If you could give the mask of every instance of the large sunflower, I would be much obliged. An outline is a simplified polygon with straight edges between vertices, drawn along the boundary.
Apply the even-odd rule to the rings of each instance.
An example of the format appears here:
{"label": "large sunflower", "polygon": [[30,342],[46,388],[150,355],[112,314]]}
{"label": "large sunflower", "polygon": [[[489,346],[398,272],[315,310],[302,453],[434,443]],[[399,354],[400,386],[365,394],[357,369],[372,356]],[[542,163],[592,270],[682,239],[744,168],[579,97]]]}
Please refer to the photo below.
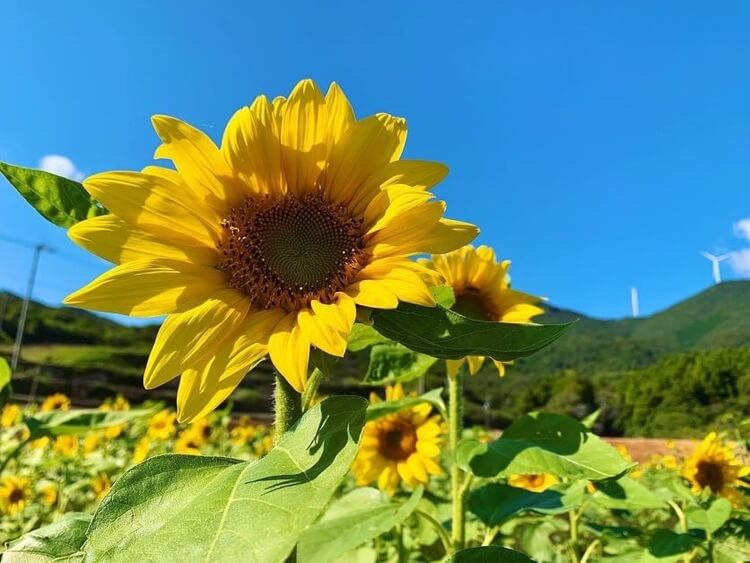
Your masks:
{"label": "large sunflower", "polygon": [[[426,265],[440,274],[455,293],[455,302],[452,309],[465,316],[480,320],[513,323],[529,323],[533,317],[545,311],[538,306],[544,299],[510,288],[508,272],[511,263],[508,259],[498,263],[493,249],[484,245],[477,248],[468,245],[458,250],[421,261]],[[456,360],[447,360],[448,375],[455,375],[463,363],[468,360],[469,370],[473,376],[482,368],[485,356],[469,356],[468,358]],[[493,360],[501,377],[505,374],[505,363]]]}
{"label": "large sunflower", "polygon": [[[432,407],[425,402],[369,422],[365,425],[358,455],[352,466],[358,485],[365,485],[376,482],[380,489],[392,495],[401,481],[410,486],[427,483],[430,475],[440,475],[442,471],[438,463],[443,431],[443,426],[439,415],[431,415]],[[386,387],[386,400],[398,400],[404,397],[402,386],[398,385]],[[373,403],[379,403],[380,399],[374,392],[369,399]]]}
{"label": "large sunflower", "polygon": [[750,475],[750,467],[742,463],[735,455],[731,448],[722,443],[715,432],[710,432],[685,461],[682,470],[682,475],[691,483],[693,492],[700,493],[705,489],[709,489],[715,494],[729,499],[735,504],[741,504],[744,497],[736,487],[749,487],[741,478]]}
{"label": "large sunflower", "polygon": [[9,475],[3,478],[0,482],[0,509],[4,512],[12,516],[22,512],[30,499],[32,494],[29,484],[30,483],[28,478]]}
{"label": "large sunflower", "polygon": [[445,203],[433,200],[429,189],[448,173],[442,164],[400,159],[406,137],[406,121],[383,113],[357,120],[342,90],[333,83],[325,97],[310,79],[295,86],[288,99],[260,97],[235,113],[226,127],[220,148],[202,132],[173,117],[155,116],[152,123],[163,142],[155,156],[171,160],[177,170],[149,166],[141,172],[110,172],[92,176],[83,183],[88,192],[112,213],[76,224],[68,233],[77,244],[118,265],[66,299],[68,305],[135,316],[168,315],[159,332],[145,372],[145,386],[151,389],[181,375],[177,401],[180,421],[199,418],[217,407],[235,388],[250,368],[268,354],[276,369],[300,392],[306,385],[310,347],[342,357],[358,307],[395,308],[400,301],[433,306],[433,297],[420,276],[422,268],[408,258],[417,253],[446,253],[472,240],[478,230],[472,225],[443,218]]}

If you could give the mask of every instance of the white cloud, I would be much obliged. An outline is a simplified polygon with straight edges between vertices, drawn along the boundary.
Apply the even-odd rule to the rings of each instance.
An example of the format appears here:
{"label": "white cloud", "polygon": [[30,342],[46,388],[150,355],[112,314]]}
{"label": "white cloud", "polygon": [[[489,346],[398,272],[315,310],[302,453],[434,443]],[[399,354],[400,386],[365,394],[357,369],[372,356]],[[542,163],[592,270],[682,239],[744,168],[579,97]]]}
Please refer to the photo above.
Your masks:
{"label": "white cloud", "polygon": [[744,218],[733,224],[733,228],[734,234],[738,237],[746,240],[750,240],[750,218]]}
{"label": "white cloud", "polygon": [[750,277],[750,249],[744,249],[731,252],[729,258],[729,263],[732,269],[739,275]]}
{"label": "white cloud", "polygon": [[43,156],[40,160],[38,166],[42,170],[75,180],[82,180],[85,176],[68,157],[60,155],[51,154]]}

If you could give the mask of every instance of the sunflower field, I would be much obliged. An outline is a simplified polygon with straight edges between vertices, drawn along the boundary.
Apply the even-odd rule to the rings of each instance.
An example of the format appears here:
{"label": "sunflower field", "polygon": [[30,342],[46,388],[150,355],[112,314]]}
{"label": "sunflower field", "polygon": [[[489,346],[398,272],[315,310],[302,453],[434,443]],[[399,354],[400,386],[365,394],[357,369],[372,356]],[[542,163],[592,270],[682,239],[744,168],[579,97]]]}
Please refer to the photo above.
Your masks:
{"label": "sunflower field", "polygon": [[[510,265],[487,246],[471,246],[479,227],[444,215],[448,206],[430,191],[449,173],[442,163],[401,158],[406,140],[406,120],[383,113],[359,119],[337,83],[323,93],[312,80],[302,80],[286,98],[260,96],[231,116],[219,143],[185,121],[161,114],[152,119],[160,143],[154,157],[171,163],[96,174],[81,182],[0,162],[0,172],[43,217],[67,231],[74,243],[111,264],[111,269],[67,297],[65,304],[93,311],[163,319],[142,378],[148,390],[179,380],[175,405],[147,401],[137,406],[116,395],[95,408],[77,409],[65,395],[55,393],[41,402],[16,400],[12,391],[14,373],[0,361],[0,540],[4,544],[2,561],[218,561],[222,562],[537,561],[750,561],[750,468],[741,435],[708,435],[688,452],[676,451],[640,463],[591,431],[596,415],[580,420],[556,413],[532,412],[519,417],[500,432],[464,427],[465,382],[486,364],[501,377],[513,377],[513,362],[551,345],[575,324],[537,324],[545,300],[511,285]],[[231,395],[262,361],[274,368],[274,410],[264,422],[232,411]],[[320,391],[349,368],[340,358],[363,351],[370,359],[360,373],[345,373],[362,383],[361,394],[327,396]],[[443,374],[445,386],[424,390],[426,372]]]}

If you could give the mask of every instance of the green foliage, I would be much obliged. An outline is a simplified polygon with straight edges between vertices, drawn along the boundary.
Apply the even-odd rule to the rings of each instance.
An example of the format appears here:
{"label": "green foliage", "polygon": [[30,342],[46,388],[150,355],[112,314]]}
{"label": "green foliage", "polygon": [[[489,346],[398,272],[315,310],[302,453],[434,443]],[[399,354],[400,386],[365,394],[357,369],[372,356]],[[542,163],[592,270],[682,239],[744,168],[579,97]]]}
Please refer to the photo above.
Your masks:
{"label": "green foliage", "polygon": [[2,562],[7,563],[44,563],[53,561],[59,563],[71,563],[84,560],[81,548],[85,540],[85,533],[92,519],[91,515],[73,512],[64,515],[57,522],[30,532],[21,538],[11,543],[2,555]]}
{"label": "green foliage", "polygon": [[629,477],[626,476],[618,479],[603,480],[594,482],[594,486],[597,490],[593,497],[594,501],[603,506],[612,509],[651,509],[666,508],[666,501],[644,485]]}
{"label": "green foliage", "polygon": [[347,347],[348,352],[357,352],[363,350],[372,345],[388,342],[388,339],[383,336],[375,330],[372,326],[360,323],[355,323],[349,336]]}
{"label": "green foliage", "polygon": [[30,431],[30,438],[34,439],[45,436],[56,436],[76,434],[117,426],[136,419],[147,416],[154,413],[147,410],[105,411],[90,409],[72,409],[74,410],[39,412],[23,419]]}
{"label": "green foliage", "polygon": [[531,355],[552,343],[569,328],[571,324],[553,325],[539,325],[490,322],[471,319],[441,306],[425,307],[402,302],[398,308],[390,310],[372,310],[371,317],[374,328],[383,335],[417,352],[444,359],[457,359],[472,355],[479,355],[507,361]]}
{"label": "green foliage", "polygon": [[732,509],[730,501],[724,498],[716,498],[707,509],[697,506],[691,506],[685,512],[689,527],[704,530],[709,537],[723,526],[729,519],[731,515]]}
{"label": "green foliage", "polygon": [[496,441],[486,444],[473,439],[460,442],[456,454],[456,461],[465,469],[480,477],[492,477],[516,474],[551,473],[563,478],[596,480],[605,479],[620,475],[633,466],[621,457],[614,448],[591,433],[589,429],[576,420],[560,415],[545,413],[537,413],[519,417]]}
{"label": "green foliage", "polygon": [[537,511],[541,510],[550,511],[565,511],[573,508],[577,503],[566,502],[566,498],[561,492],[551,489],[538,493],[500,483],[490,483],[472,491],[467,500],[468,509],[480,519],[486,526],[493,527],[500,525],[509,518],[527,511]]}
{"label": "green foliage", "polygon": [[367,372],[363,381],[369,384],[383,385],[398,382],[404,383],[421,377],[437,362],[436,358],[422,354],[416,353],[401,345],[393,343],[375,344],[370,350],[370,360]]}
{"label": "green foliage", "polygon": [[20,167],[0,162],[0,172],[8,181],[40,215],[59,227],[68,228],[80,221],[108,212],[92,198],[88,194],[80,183],[44,171]]}
{"label": "green foliage", "polygon": [[303,533],[298,544],[298,560],[302,563],[326,563],[370,540],[375,538],[399,525],[414,511],[422,496],[422,488],[418,487],[405,503],[395,503],[381,492],[372,488],[361,488],[355,489],[334,502],[319,521]]}
{"label": "green foliage", "polygon": [[306,412],[299,422],[266,457],[254,463],[224,458],[166,455],[150,459],[127,472],[115,485],[99,507],[88,531],[88,539],[83,548],[89,559],[114,561],[235,560],[240,553],[245,561],[282,561],[290,554],[301,535],[322,513],[353,461],[365,417],[366,400],[355,397],[331,397]]}
{"label": "green foliage", "polygon": [[7,362],[4,358],[0,358],[0,408],[2,408],[7,402],[12,391],[11,384],[11,369]]}
{"label": "green foliage", "polygon": [[443,390],[441,387],[430,391],[420,396],[408,396],[401,399],[382,401],[370,404],[367,410],[367,420],[369,421],[410,408],[421,403],[429,403],[439,411],[444,418],[446,418],[446,407],[441,395]]}
{"label": "green foliage", "polygon": [[461,550],[449,559],[449,563],[533,563],[533,560],[519,552],[508,548],[497,546],[488,546],[484,547],[478,547]]}

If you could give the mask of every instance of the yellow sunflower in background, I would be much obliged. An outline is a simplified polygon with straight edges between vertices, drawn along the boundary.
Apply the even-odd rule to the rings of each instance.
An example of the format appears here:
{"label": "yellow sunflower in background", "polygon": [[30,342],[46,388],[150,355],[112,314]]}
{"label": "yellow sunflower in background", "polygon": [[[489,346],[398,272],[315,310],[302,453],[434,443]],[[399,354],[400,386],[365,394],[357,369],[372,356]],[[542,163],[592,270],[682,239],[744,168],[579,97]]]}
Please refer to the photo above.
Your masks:
{"label": "yellow sunflower in background", "polygon": [[133,452],[132,463],[135,464],[141,463],[143,461],[147,458],[151,448],[151,443],[149,437],[142,437],[137,443],[135,447]]}
{"label": "yellow sunflower in background", "polygon": [[111,488],[111,481],[108,475],[104,473],[100,473],[91,479],[91,488],[94,493],[96,500],[101,500],[108,493]]}
{"label": "yellow sunflower in background", "polygon": [[45,398],[40,408],[41,411],[46,412],[58,410],[69,410],[71,405],[71,401],[65,394],[59,393],[55,393]]}
{"label": "yellow sunflower in background", "polygon": [[154,440],[165,440],[171,437],[176,431],[176,414],[166,409],[154,414],[149,421],[149,426],[147,431],[148,437]]}
{"label": "yellow sunflower in background", "polygon": [[406,121],[383,113],[357,120],[345,95],[335,83],[324,96],[312,80],[302,80],[286,99],[261,96],[235,113],[227,125],[219,147],[203,132],[173,117],[155,116],[152,123],[163,143],[154,156],[171,160],[177,170],[152,166],[140,172],[107,172],[87,178],[83,187],[112,213],[84,221],[71,228],[68,235],[80,246],[118,265],[66,299],[67,305],[134,316],[168,315],[157,337],[144,374],[145,388],[152,389],[181,375],[177,401],[179,421],[190,421],[212,411],[229,396],[245,375],[265,355],[297,391],[305,389],[311,345],[335,356],[343,356],[358,307],[392,309],[403,301],[432,307],[434,300],[422,277],[424,268],[409,259],[417,253],[446,253],[472,240],[478,231],[473,225],[444,219],[445,203],[434,200],[428,189],[446,176],[446,167],[432,162],[400,160],[406,138]]}
{"label": "yellow sunflower in background", "polygon": [[[529,323],[533,317],[545,312],[539,305],[544,299],[510,288],[508,272],[511,263],[508,259],[498,263],[493,249],[487,246],[475,247],[468,245],[460,249],[446,254],[433,256],[430,260],[420,261],[441,275],[454,292],[455,302],[451,309],[467,317],[479,320],[513,323]],[[464,362],[468,361],[469,371],[473,376],[480,370],[485,360],[484,356],[471,356],[458,360],[446,360],[449,375],[455,375]],[[505,365],[510,362],[493,361],[501,377],[505,374]]]}
{"label": "yellow sunflower in background", "polygon": [[740,461],[729,446],[722,443],[715,432],[710,432],[695,449],[690,456],[685,459],[682,470],[682,476],[691,483],[693,492],[697,494],[708,488],[715,494],[725,497],[735,504],[741,504],[745,497],[738,491],[737,487],[749,487],[741,478],[750,475],[750,467]]}
{"label": "yellow sunflower in background", "polygon": [[189,428],[181,432],[176,441],[174,449],[175,453],[198,455],[200,455],[200,447],[204,444],[205,439],[198,429]]}
{"label": "yellow sunflower in background", "polygon": [[21,418],[22,412],[21,408],[17,405],[12,403],[9,403],[4,407],[0,416],[0,427],[5,428],[9,428],[13,426],[19,422]]}
{"label": "yellow sunflower in background", "polygon": [[79,437],[76,435],[61,435],[56,438],[53,444],[53,449],[57,452],[66,457],[73,457],[78,453],[79,447]]}
{"label": "yellow sunflower in background", "polygon": [[[103,403],[98,409],[105,412],[122,412],[130,410],[130,405],[127,399],[120,395],[119,395],[112,401]],[[119,437],[125,429],[125,425],[123,424],[118,425],[106,428],[103,432],[106,437],[112,439]]]}
{"label": "yellow sunflower in background", "polygon": [[0,482],[0,509],[7,514],[13,516],[23,511],[27,503],[31,498],[32,492],[29,486],[29,479],[24,477],[6,476]]}
{"label": "yellow sunflower in background", "polygon": [[[439,415],[431,415],[432,406],[425,402],[412,407],[377,419],[367,423],[364,429],[359,452],[352,467],[358,485],[367,485],[376,481],[379,489],[393,495],[402,480],[408,487],[427,483],[430,475],[440,475],[442,471],[438,463],[443,431],[443,425]],[[386,387],[386,400],[398,400],[404,397],[402,385],[398,385]],[[377,395],[371,394],[370,401],[375,404],[381,400]]]}
{"label": "yellow sunflower in background", "polygon": [[534,492],[542,492],[555,484],[559,483],[559,479],[554,475],[546,473],[540,473],[538,474],[522,474],[512,475],[508,477],[508,484],[512,486]]}
{"label": "yellow sunflower in background", "polygon": [[54,483],[50,482],[46,482],[40,487],[39,491],[41,503],[45,506],[52,506],[56,504],[58,499],[58,485]]}

